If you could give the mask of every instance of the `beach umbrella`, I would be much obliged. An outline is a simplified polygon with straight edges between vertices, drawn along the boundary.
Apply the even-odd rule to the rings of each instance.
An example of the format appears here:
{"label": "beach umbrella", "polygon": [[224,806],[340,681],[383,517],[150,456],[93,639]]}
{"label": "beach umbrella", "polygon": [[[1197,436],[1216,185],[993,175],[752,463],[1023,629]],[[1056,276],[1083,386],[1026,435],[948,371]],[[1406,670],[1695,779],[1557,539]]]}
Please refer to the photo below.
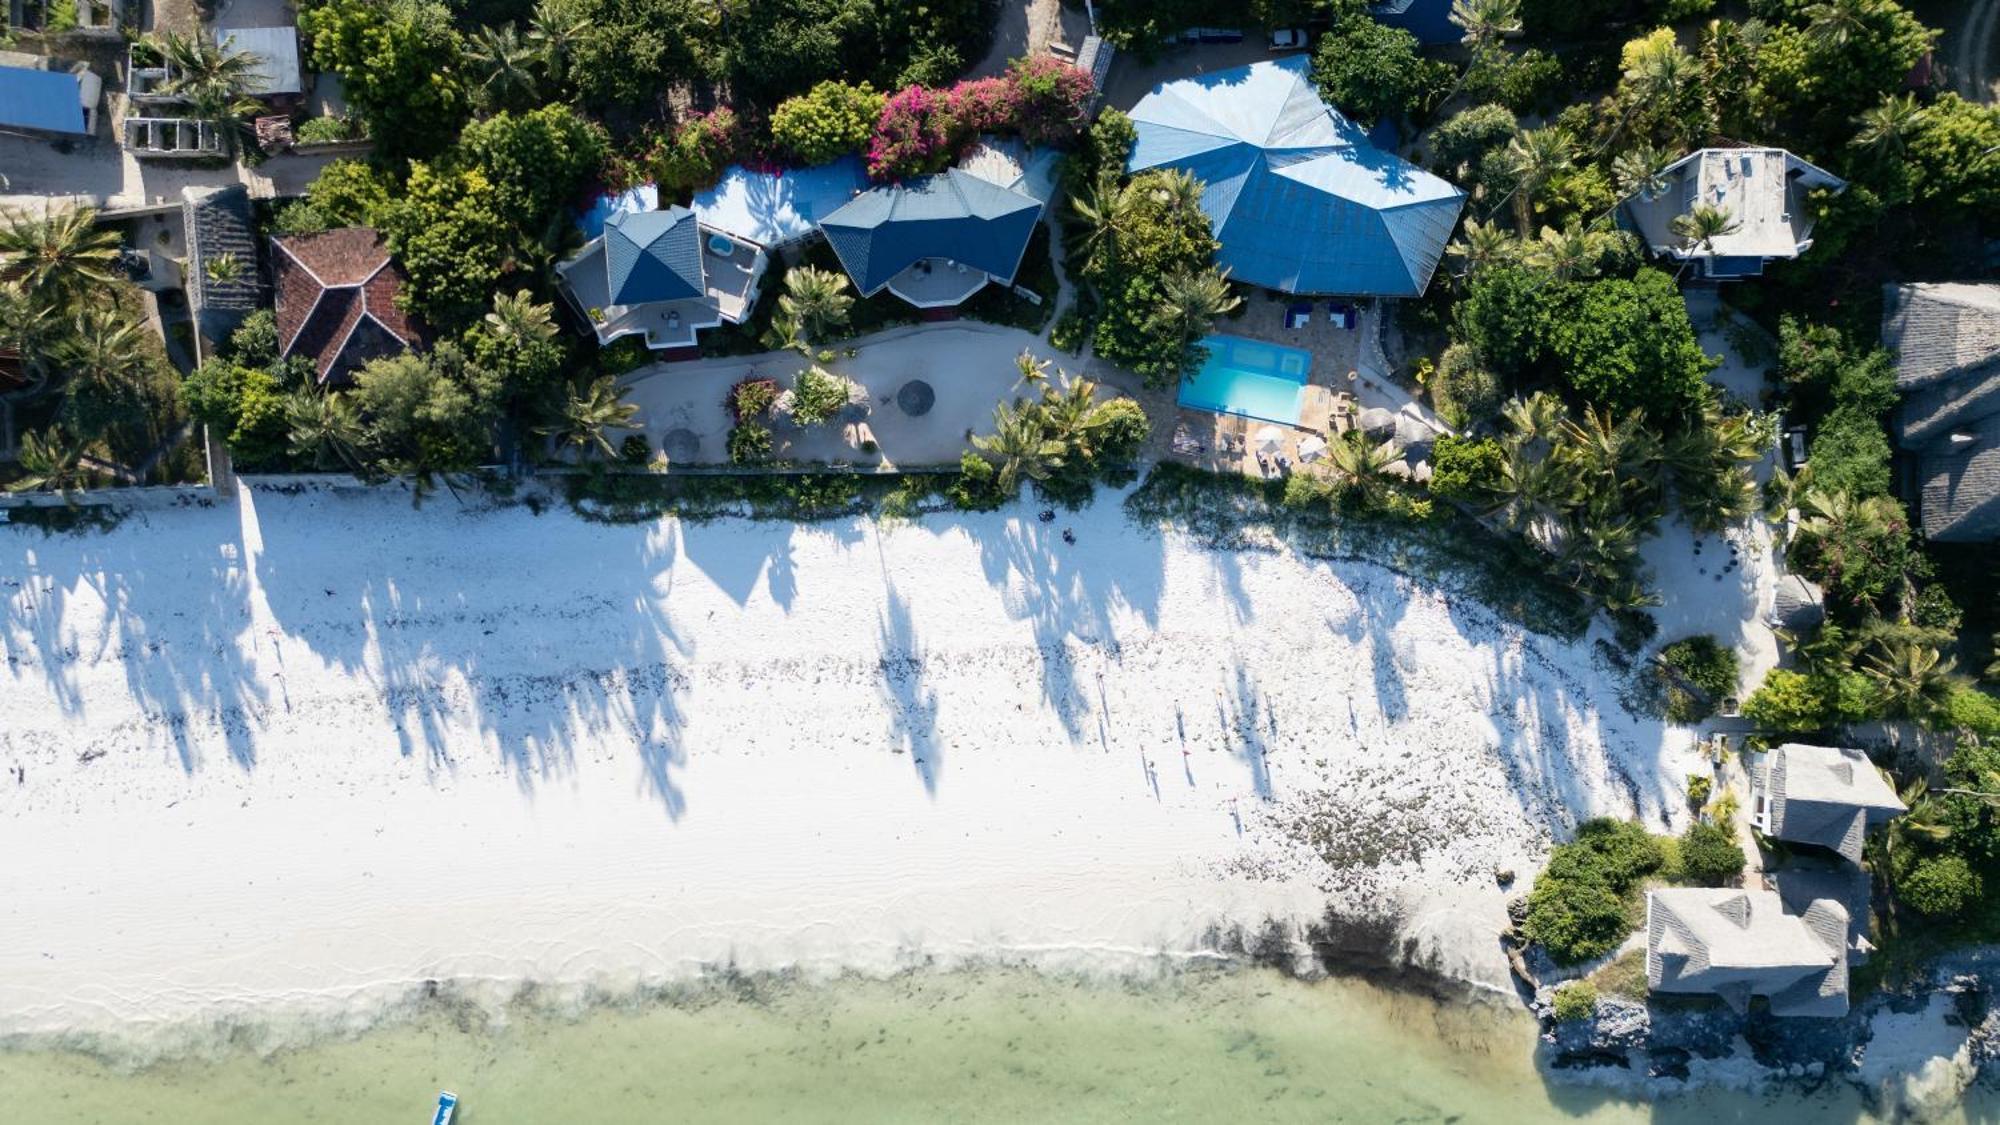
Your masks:
{"label": "beach umbrella", "polygon": [[1357,426],[1370,435],[1394,430],[1397,426],[1397,414],[1382,407],[1370,407],[1360,412],[1357,419]]}
{"label": "beach umbrella", "polygon": [[1259,430],[1255,436],[1256,444],[1260,452],[1275,454],[1283,447],[1284,435],[1277,427],[1267,426]]}
{"label": "beach umbrella", "polygon": [[1327,450],[1327,443],[1324,438],[1316,434],[1309,434],[1299,441],[1298,452],[1301,460],[1309,462],[1318,459]]}
{"label": "beach umbrella", "polygon": [[1431,462],[1426,460],[1416,462],[1412,470],[1412,479],[1418,482],[1427,482],[1432,479],[1433,473]]}

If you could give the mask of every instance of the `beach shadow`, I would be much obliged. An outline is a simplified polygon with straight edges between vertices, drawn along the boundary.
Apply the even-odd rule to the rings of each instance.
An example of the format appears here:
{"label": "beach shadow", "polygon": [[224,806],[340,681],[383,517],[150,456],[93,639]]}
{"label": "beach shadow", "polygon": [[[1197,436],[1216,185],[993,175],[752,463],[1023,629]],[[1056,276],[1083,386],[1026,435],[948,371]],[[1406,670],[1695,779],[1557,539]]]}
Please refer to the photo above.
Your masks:
{"label": "beach shadow", "polygon": [[935,737],[939,706],[938,694],[924,682],[924,654],[914,626],[908,601],[884,574],[886,606],[878,616],[879,690],[892,712],[888,734],[894,751],[908,753],[928,795],[936,797],[945,756]]}
{"label": "beach shadow", "polygon": [[1398,723],[1408,716],[1409,708],[1406,685],[1401,668],[1403,655],[1399,653],[1395,633],[1407,613],[1409,601],[1415,591],[1395,574],[1372,567],[1357,574],[1352,568],[1344,576],[1323,563],[1356,599],[1354,609],[1333,626],[1347,641],[1368,651],[1375,707],[1386,723]]}
{"label": "beach shadow", "polygon": [[1277,720],[1268,700],[1250,679],[1246,668],[1238,662],[1227,691],[1218,691],[1216,706],[1225,744],[1231,747],[1231,754],[1244,763],[1253,790],[1261,800],[1272,800],[1273,792],[1268,761],[1269,750],[1277,735]]}

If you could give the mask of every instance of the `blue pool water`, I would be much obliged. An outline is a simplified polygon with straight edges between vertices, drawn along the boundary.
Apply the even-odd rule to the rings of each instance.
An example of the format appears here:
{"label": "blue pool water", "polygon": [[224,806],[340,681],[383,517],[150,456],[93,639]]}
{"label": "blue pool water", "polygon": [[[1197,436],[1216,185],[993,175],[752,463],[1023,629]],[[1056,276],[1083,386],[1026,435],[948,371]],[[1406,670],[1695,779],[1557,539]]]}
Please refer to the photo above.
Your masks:
{"label": "blue pool water", "polygon": [[1184,406],[1294,425],[1298,424],[1302,393],[1309,376],[1311,354],[1298,349],[1219,334],[1204,340],[1209,355],[1196,377],[1182,383],[1177,401]]}

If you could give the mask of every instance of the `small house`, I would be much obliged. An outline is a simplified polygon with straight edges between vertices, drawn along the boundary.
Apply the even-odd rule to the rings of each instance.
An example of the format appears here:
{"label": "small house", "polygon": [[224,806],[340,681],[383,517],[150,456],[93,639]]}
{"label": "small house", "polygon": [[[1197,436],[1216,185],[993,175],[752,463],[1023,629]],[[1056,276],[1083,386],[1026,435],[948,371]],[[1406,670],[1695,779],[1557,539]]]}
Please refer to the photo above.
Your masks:
{"label": "small house", "polygon": [[1867,832],[1907,810],[1882,772],[1859,750],[1787,743],[1757,756],[1752,763],[1752,824],[1767,836],[1792,844],[1819,847],[1835,852],[1852,864],[1860,864]]}
{"label": "small house", "polygon": [[1020,186],[1003,186],[961,166],[867,190],[822,219],[819,227],[863,298],[886,290],[919,309],[944,316],[989,284],[1011,285],[1040,222],[1045,202]]}
{"label": "small house", "polygon": [[249,314],[262,306],[262,286],[249,194],[242,184],[219,187],[182,189],[182,214],[186,243],[184,287],[199,339],[197,358],[206,358],[239,327]]}
{"label": "small house", "polygon": [[665,358],[691,358],[697,354],[697,333],[702,330],[744,321],[754,309],[769,256],[759,247],[703,225],[693,211],[678,205],[659,210],[647,208],[643,197],[629,206],[614,206],[602,220],[601,230],[579,253],[558,266],[559,288],[603,345],[629,335],[642,336],[648,348],[670,354]]}
{"label": "small house", "polygon": [[1898,444],[1910,457],[1917,481],[1907,493],[1917,496],[1919,521],[1929,539],[1949,543],[1991,542],[2000,538],[2000,284],[1894,284],[1884,288],[1883,344],[1897,355],[1897,384],[1903,400],[1893,422]]}
{"label": "small house", "polygon": [[427,337],[421,323],[398,307],[397,298],[407,280],[380,234],[369,227],[348,227],[307,235],[272,238],[276,320],[281,356],[309,358],[321,384],[346,384],[366,362],[424,346]]}
{"label": "small house", "polygon": [[[1669,165],[1659,174],[1665,185],[1658,190],[1633,194],[1622,202],[1622,217],[1656,255],[1695,264],[1702,278],[1723,280],[1760,275],[1769,261],[1796,258],[1810,248],[1813,220],[1807,198],[1814,190],[1844,191],[1846,182],[1783,149],[1759,147],[1703,148]],[[1731,229],[1706,240],[1691,240],[1675,229],[1676,220],[1704,205],[1726,214]]]}
{"label": "small house", "polygon": [[51,70],[28,66],[0,65],[0,133],[13,133],[41,139],[76,140],[95,135],[98,106],[102,98],[102,80],[81,63],[74,70]]}
{"label": "small house", "polygon": [[1844,906],[1831,899],[1814,900],[1803,914],[1787,913],[1779,893],[1729,888],[1670,888],[1651,891],[1647,898],[1647,982],[1653,993],[1715,995],[1739,1013],[1747,1011],[1752,997],[1765,997],[1774,1016],[1828,1018],[1844,1016],[1848,1009],[1848,918]]}

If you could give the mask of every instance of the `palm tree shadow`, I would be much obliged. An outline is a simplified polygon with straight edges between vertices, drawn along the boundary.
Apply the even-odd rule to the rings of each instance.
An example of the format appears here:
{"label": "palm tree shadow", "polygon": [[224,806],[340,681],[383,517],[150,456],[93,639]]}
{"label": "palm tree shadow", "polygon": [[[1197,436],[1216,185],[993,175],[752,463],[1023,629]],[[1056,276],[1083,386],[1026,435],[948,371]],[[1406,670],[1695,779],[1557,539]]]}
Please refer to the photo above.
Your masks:
{"label": "palm tree shadow", "polygon": [[936,691],[924,683],[925,660],[920,641],[917,637],[908,601],[885,576],[886,609],[878,615],[879,690],[892,711],[889,734],[893,750],[908,752],[928,794],[935,798],[945,757],[935,737],[939,703]]}

